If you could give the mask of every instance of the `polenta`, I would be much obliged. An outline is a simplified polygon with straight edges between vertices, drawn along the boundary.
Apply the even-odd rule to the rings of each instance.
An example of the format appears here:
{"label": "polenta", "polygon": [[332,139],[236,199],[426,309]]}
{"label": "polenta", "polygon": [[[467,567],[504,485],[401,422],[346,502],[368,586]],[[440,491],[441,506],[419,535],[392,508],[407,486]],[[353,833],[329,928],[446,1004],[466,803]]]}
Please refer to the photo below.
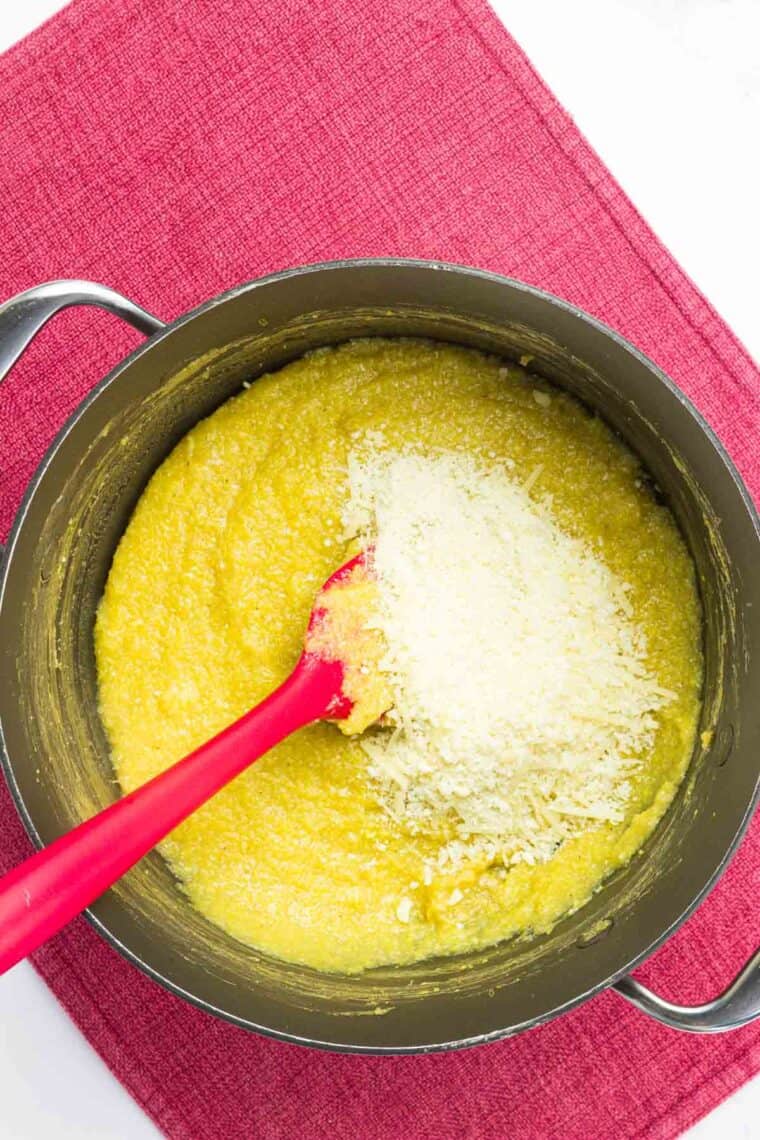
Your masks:
{"label": "polenta", "polygon": [[516,935],[547,930],[563,915],[583,905],[603,879],[635,853],[667,809],[690,761],[698,720],[702,677],[701,618],[693,564],[672,516],[658,500],[637,461],[602,422],[572,398],[540,383],[523,368],[464,348],[427,341],[368,339],[319,350],[255,382],[198,425],[178,444],[149,482],[118,546],[97,617],[95,639],[102,713],[120,786],[127,793],[180,758],[256,704],[287,676],[298,658],[316,591],[351,554],[344,523],[349,457],[360,439],[379,438],[394,452],[466,454],[510,469],[546,504],[563,533],[585,544],[627,588],[627,600],[646,641],[646,669],[669,698],[657,711],[651,748],[635,770],[625,808],[617,821],[593,821],[543,862],[516,864],[491,855],[442,867],[438,855],[453,836],[446,823],[416,828],[386,810],[361,743],[328,723],[311,726],[276,747],[173,832],[160,848],[194,906],[235,937],[279,957],[327,971],[351,971],[467,951]]}

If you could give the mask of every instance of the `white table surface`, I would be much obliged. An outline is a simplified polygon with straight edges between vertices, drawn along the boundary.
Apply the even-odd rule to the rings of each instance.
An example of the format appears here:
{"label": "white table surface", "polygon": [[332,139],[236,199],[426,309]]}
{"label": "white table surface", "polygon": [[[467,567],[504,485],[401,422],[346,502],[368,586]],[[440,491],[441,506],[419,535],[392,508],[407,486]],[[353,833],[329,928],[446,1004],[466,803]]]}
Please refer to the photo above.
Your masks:
{"label": "white table surface", "polygon": [[[656,232],[753,353],[760,359],[760,295],[756,274],[760,259],[760,0],[493,0],[495,8]],[[22,963],[0,980],[0,1136],[5,1140],[85,1140],[155,1140],[156,1130],[77,1031],[29,965]],[[688,1133],[690,1140],[746,1140],[760,1137],[760,1081],[757,1077]],[[65,5],[59,0],[0,0],[0,50],[4,50]]]}

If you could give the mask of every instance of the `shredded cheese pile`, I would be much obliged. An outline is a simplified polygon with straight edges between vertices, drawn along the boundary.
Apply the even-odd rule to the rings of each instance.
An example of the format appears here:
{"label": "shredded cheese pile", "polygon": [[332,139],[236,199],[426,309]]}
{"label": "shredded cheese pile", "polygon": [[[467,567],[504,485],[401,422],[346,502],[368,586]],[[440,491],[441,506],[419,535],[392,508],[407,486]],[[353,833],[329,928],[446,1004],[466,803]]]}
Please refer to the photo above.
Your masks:
{"label": "shredded cheese pile", "polygon": [[389,679],[394,699],[390,728],[374,729],[360,739],[385,809],[415,830],[445,819],[457,836],[440,853],[441,868],[484,853],[510,864],[545,862],[563,841],[605,821],[621,821],[630,792],[630,776],[655,738],[658,710],[673,697],[647,671],[645,637],[634,621],[626,590],[591,549],[558,528],[547,505],[530,496],[530,476],[521,483],[503,467],[491,468],[462,453],[389,452],[376,436],[358,443],[348,462],[349,492],[343,518],[347,538],[356,538],[371,555],[380,595],[375,616],[388,648],[380,666]]}

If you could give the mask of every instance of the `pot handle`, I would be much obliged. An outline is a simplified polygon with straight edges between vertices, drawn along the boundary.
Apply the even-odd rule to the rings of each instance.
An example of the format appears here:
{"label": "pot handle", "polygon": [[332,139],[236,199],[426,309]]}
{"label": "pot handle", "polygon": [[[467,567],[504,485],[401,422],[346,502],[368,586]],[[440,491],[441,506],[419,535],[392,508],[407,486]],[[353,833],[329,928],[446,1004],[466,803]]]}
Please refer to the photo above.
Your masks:
{"label": "pot handle", "polygon": [[727,989],[713,1000],[702,1005],[690,1007],[676,1005],[660,997],[629,976],[620,979],[612,988],[642,1012],[672,1028],[693,1033],[718,1033],[738,1028],[760,1018],[760,949],[758,949]]}
{"label": "pot handle", "polygon": [[[15,296],[0,306],[0,383],[30,343],[51,317],[63,309],[77,305],[90,305],[105,309],[122,318],[145,335],[150,336],[166,327],[163,322],[110,288],[92,282],[77,280],[57,280],[33,287]],[[5,550],[0,542],[0,564]]]}
{"label": "pot handle", "polygon": [[140,307],[109,288],[92,282],[73,280],[60,280],[42,284],[19,294],[0,306],[0,383],[29,344],[50,318],[63,309],[77,305],[91,305],[105,309],[120,317],[148,336],[165,328],[164,323]]}

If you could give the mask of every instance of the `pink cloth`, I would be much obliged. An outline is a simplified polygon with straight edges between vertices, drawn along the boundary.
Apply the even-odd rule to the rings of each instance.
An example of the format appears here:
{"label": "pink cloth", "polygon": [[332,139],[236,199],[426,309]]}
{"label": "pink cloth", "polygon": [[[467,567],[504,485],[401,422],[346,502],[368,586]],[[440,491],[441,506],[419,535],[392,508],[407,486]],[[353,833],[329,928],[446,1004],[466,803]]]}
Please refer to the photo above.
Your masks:
{"label": "pink cloth", "polygon": [[[658,362],[698,405],[725,441],[755,496],[760,489],[758,373],[743,348],[662,247],[482,0],[343,0],[306,4],[285,0],[79,0],[0,60],[0,298],[55,276],[93,278],[115,287],[163,317],[172,317],[223,289],[281,267],[339,257],[397,255],[465,262],[510,274],[568,298],[618,329]],[[197,1012],[137,973],[79,919],[34,958],[36,966],[77,1024],[141,1105],[173,1140],[301,1137],[428,1138],[609,1140],[674,1137],[760,1068],[760,1025],[710,1039],[680,1035],[651,1023],[609,992],[554,1022],[515,1039],[459,1054],[394,1058],[349,1057],[314,1052],[252,1036]],[[139,338],[112,317],[79,309],[55,319],[0,391],[0,532],[6,532],[26,484],[61,420]],[[697,915],[638,973],[676,1001],[697,1002],[724,987],[758,941],[757,898],[760,881],[760,826],[756,823],[727,873]],[[29,845],[4,790],[0,804],[0,861],[5,869],[29,853]]]}

